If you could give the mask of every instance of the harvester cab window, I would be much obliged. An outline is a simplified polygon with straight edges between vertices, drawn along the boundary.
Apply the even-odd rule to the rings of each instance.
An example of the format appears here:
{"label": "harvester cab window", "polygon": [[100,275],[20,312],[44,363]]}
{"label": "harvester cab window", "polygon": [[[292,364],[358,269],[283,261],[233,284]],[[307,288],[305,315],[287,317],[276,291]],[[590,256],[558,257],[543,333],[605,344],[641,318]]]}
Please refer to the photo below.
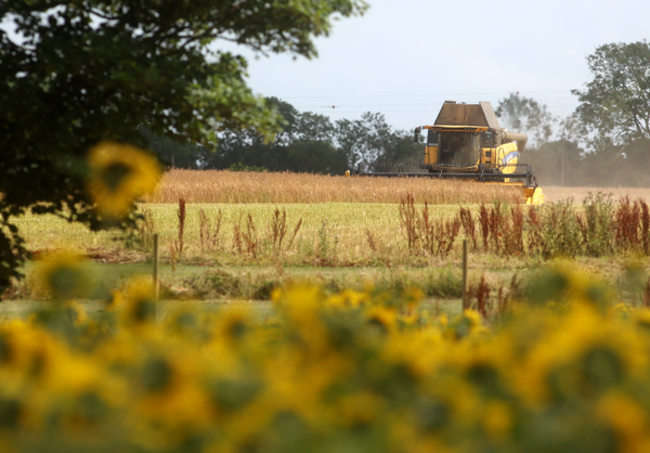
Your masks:
{"label": "harvester cab window", "polygon": [[427,145],[432,146],[437,146],[438,144],[438,133],[433,131],[434,130],[429,129],[428,131],[427,140]]}
{"label": "harvester cab window", "polygon": [[438,163],[443,164],[448,164],[453,166],[468,167],[477,165],[480,157],[480,138],[478,134],[462,132],[446,132],[440,134],[438,158]]}

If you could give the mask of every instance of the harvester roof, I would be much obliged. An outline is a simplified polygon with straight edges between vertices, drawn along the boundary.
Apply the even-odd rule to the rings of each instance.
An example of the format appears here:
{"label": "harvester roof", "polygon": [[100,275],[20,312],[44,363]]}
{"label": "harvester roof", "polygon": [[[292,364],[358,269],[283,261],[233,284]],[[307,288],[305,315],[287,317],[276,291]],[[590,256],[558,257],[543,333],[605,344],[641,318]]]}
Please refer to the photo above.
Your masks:
{"label": "harvester roof", "polygon": [[445,101],[439,114],[435,122],[435,126],[443,127],[448,126],[476,127],[481,128],[490,128],[498,131],[501,129],[494,111],[489,102],[481,102],[478,104],[467,104],[463,103],[459,104],[454,101]]}

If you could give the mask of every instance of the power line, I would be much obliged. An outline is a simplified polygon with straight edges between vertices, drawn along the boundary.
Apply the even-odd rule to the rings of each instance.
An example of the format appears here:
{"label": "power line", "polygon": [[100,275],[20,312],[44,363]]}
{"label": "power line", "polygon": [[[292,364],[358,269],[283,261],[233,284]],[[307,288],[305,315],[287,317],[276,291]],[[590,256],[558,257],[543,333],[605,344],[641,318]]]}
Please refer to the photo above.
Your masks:
{"label": "power line", "polygon": [[[401,103],[397,104],[343,104],[335,105],[337,104],[329,105],[299,105],[295,108],[329,108],[333,109],[342,108],[348,108],[371,107],[407,107],[411,106],[415,107],[424,106],[430,106],[434,103]],[[551,101],[568,101],[565,99],[551,99]],[[550,107],[548,103],[546,107]]]}
{"label": "power line", "polygon": [[571,91],[573,89],[566,89],[564,90],[538,90],[526,91],[522,90],[516,91],[480,92],[450,93],[424,94],[381,94],[359,95],[329,95],[307,96],[284,96],[283,99],[316,99],[335,98],[340,99],[363,98],[378,98],[401,97],[437,97],[489,95],[501,95],[513,93],[521,94],[522,93],[528,94],[545,93],[566,93]]}
{"label": "power line", "polygon": [[[339,111],[344,112],[367,111],[367,109],[378,109],[384,112],[402,112],[425,111],[433,111],[437,112],[441,109],[436,105],[431,105],[426,109],[427,104],[386,104],[382,105],[376,104],[372,105],[336,105],[314,106],[294,106],[298,109],[305,110],[303,109],[326,110]],[[568,108],[574,108],[579,104],[577,103],[565,104],[556,104],[546,105],[547,109]],[[394,107],[413,107],[407,110],[401,109],[394,109]]]}

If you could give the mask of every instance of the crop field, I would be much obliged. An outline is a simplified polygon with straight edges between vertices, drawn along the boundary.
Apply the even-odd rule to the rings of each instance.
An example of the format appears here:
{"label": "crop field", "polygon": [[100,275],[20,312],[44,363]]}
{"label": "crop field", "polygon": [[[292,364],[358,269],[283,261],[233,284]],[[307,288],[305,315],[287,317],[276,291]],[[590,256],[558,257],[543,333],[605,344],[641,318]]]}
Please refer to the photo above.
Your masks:
{"label": "crop field", "polygon": [[268,173],[217,171],[171,170],[165,174],[156,192],[145,200],[152,203],[177,203],[180,197],[191,203],[351,203],[398,203],[406,194],[410,194],[419,202],[427,201],[431,204],[488,203],[498,199],[505,203],[523,203],[520,191],[514,187],[492,184],[479,188],[474,184],[461,181],[443,181],[426,178],[366,178],[288,173]]}
{"label": "crop field", "polygon": [[[173,169],[165,174],[156,192],[144,199],[150,203],[177,203],[180,197],[191,203],[221,203],[236,204],[273,203],[277,204],[290,203],[398,203],[407,194],[412,195],[417,203],[422,203],[426,200],[429,204],[470,204],[491,203],[498,200],[504,203],[516,204],[524,202],[519,187],[496,184],[478,184],[473,182],[441,180],[426,178],[366,178],[287,173],[266,173],[219,171],[213,170],[201,171]],[[578,204],[591,193],[603,192],[612,194],[615,199],[625,197],[650,199],[650,189],[644,188],[597,187],[544,187],[545,196],[550,202],[571,198]]]}
{"label": "crop field", "polygon": [[138,203],[142,219],[136,229],[123,233],[90,231],[81,225],[70,224],[54,216],[25,216],[17,222],[35,259],[24,268],[27,278],[8,291],[3,298],[37,300],[48,297],[35,282],[35,263],[50,252],[69,250],[85,258],[97,274],[113,276],[101,285],[105,293],[124,284],[130,276],[151,274],[154,234],[158,235],[163,299],[176,300],[197,300],[223,302],[235,300],[269,300],[274,288],[305,282],[337,289],[352,288],[362,291],[367,285],[397,289],[413,286],[422,290],[427,303],[451,313],[460,311],[462,242],[467,239],[469,247],[468,277],[471,303],[493,306],[538,267],[561,260],[570,260],[600,275],[612,285],[624,281],[632,264],[646,273],[650,248],[648,207],[642,190],[620,189],[545,188],[548,204],[536,208],[521,205],[522,198],[518,187],[425,179],[331,177],[322,175],[173,170],[165,175],[156,192]]}
{"label": "crop field", "polygon": [[[164,285],[172,298],[177,292],[189,297],[269,299],[271,287],[300,279],[332,284],[338,288],[353,286],[360,290],[364,284],[396,280],[416,281],[427,295],[460,298],[459,277],[463,239],[470,243],[470,286],[478,286],[483,275],[494,293],[508,285],[514,275],[533,269],[549,260],[575,259],[615,280],[631,260],[638,259],[647,264],[649,223],[644,190],[608,189],[592,190],[576,188],[544,188],[551,203],[534,209],[523,205],[519,187],[426,179],[330,177],[322,175],[174,170],[165,175],[157,191],[138,206],[143,219],[137,229],[125,233],[105,232],[95,233],[52,216],[26,216],[17,222],[35,256],[55,250],[72,250],[98,264],[138,263],[140,273],[150,270],[154,234],[158,233]],[[230,276],[238,289],[224,290],[197,287],[214,268]],[[452,290],[436,291],[425,280],[438,281],[441,268]],[[12,297],[36,297],[36,293],[23,286]],[[182,269],[194,267],[190,277]],[[28,275],[34,267],[28,264]]]}
{"label": "crop field", "polygon": [[[113,451],[154,452],[261,451],[367,451],[602,451],[646,451],[650,429],[648,326],[650,322],[650,211],[644,190],[545,188],[550,203],[536,207],[524,206],[518,188],[451,181],[329,177],[312,175],[184,171],[167,173],[157,191],[137,203],[141,220],[131,232],[95,232],[53,216],[24,216],[16,222],[33,257],[23,270],[27,277],[4,293],[0,316],[0,427],[12,426],[11,445],[18,451]],[[160,301],[155,300],[152,282],[154,235],[159,237]],[[463,240],[469,248],[468,304],[463,305]]]}

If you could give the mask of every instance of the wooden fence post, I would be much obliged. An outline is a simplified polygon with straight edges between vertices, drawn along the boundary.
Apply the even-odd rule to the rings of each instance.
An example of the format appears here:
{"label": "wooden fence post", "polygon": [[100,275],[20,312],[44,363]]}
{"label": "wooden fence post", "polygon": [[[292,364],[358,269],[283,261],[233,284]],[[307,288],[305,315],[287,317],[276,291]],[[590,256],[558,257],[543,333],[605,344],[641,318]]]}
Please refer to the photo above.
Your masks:
{"label": "wooden fence post", "polygon": [[159,234],[155,233],[153,237],[153,276],[154,297],[155,307],[155,319],[158,320],[159,291]]}
{"label": "wooden fence post", "polygon": [[466,238],[463,242],[463,246],[462,265],[463,269],[462,278],[462,305],[463,311],[469,307],[468,288],[468,242]]}

